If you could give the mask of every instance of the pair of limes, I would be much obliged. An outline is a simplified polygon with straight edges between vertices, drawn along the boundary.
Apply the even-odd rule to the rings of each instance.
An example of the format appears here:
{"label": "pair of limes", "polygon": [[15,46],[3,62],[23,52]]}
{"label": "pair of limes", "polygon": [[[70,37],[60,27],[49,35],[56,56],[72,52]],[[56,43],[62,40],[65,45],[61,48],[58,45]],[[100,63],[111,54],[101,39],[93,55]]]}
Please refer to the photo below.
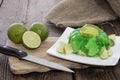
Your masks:
{"label": "pair of limes", "polygon": [[49,33],[48,29],[45,25],[40,23],[41,22],[35,22],[37,23],[33,23],[31,26],[30,30],[27,30],[27,29],[24,24],[20,23],[15,23],[10,26],[7,33],[9,39],[13,42],[19,44],[19,43],[23,43],[23,46],[24,44],[27,48],[32,49],[34,49],[39,47],[41,43],[42,42],[47,38]]}

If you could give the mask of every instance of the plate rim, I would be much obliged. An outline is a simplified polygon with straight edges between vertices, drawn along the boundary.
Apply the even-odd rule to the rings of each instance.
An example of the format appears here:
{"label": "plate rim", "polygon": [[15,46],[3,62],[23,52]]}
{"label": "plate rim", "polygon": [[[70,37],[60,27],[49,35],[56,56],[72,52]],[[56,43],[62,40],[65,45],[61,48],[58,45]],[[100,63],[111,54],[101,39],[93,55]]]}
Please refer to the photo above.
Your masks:
{"label": "plate rim", "polygon": [[[85,62],[85,61],[77,61],[77,60],[74,60],[70,58],[70,55],[69,55],[69,58],[67,58],[68,57],[68,55],[63,55],[63,54],[61,54],[53,50],[57,49],[55,48],[59,41],[60,42],[62,38],[63,39],[63,37],[67,38],[68,36],[71,33],[71,31],[73,31],[74,29],[70,27],[67,27],[62,34],[54,44],[46,51],[48,55],[48,54],[61,59],[68,60],[68,61],[77,62],[77,63],[81,63],[81,64],[96,65],[96,66],[115,66],[118,63],[120,55],[119,56],[115,56],[115,55],[114,56],[113,55],[107,59],[106,60],[103,60],[99,58],[98,59],[97,61],[99,61],[102,60],[101,62],[103,61],[103,62],[106,62],[102,64],[101,63],[97,62],[96,63],[93,63],[94,61],[93,60],[98,58],[91,59],[93,62],[91,63],[90,62]],[[89,60],[91,57],[78,56],[79,55],[71,54],[73,56],[73,55],[78,56],[80,59],[81,57],[83,58],[83,60],[85,59],[88,59]],[[64,42],[67,42],[68,41],[68,39],[64,39]],[[108,64],[104,64],[107,63],[111,61],[111,63]],[[120,36],[115,36],[120,38]],[[112,57],[114,60],[111,60]],[[64,56],[67,56],[67,57]],[[68,32],[68,31],[70,31]],[[67,34],[67,35],[66,35]],[[57,54],[56,53],[57,53]],[[112,56],[113,56],[113,57]],[[84,57],[84,58],[83,58]]]}

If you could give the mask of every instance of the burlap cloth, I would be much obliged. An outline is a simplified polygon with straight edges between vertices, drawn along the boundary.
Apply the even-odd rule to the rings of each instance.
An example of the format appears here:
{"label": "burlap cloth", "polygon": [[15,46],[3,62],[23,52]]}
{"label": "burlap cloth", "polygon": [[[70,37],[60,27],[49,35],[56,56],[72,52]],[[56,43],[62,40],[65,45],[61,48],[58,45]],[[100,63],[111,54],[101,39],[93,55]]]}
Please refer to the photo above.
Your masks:
{"label": "burlap cloth", "polygon": [[107,21],[114,20],[120,16],[120,0],[62,0],[51,9],[46,17],[47,21],[52,23],[56,25],[58,27],[59,27],[63,28],[68,26],[75,27],[81,26],[87,23],[93,23],[91,24],[101,23]]}
{"label": "burlap cloth", "polygon": [[117,15],[120,17],[120,0],[107,0],[110,5]]}

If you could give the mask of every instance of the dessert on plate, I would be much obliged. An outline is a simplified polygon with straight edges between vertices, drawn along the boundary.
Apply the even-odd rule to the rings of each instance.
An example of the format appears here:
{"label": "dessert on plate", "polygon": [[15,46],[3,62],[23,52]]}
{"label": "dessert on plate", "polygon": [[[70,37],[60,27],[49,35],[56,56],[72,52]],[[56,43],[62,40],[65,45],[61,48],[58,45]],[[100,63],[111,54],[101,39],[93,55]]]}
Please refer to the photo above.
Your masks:
{"label": "dessert on plate", "polygon": [[106,59],[112,55],[112,51],[111,53],[110,49],[113,45],[114,47],[115,41],[115,36],[114,34],[110,35],[107,35],[107,33],[98,27],[98,26],[90,24],[87,24],[83,26],[83,27],[75,29],[70,33],[68,43],[61,42],[59,47],[57,49],[58,52],[61,53],[66,54],[70,53],[82,56],[93,57],[100,57],[102,59]]}

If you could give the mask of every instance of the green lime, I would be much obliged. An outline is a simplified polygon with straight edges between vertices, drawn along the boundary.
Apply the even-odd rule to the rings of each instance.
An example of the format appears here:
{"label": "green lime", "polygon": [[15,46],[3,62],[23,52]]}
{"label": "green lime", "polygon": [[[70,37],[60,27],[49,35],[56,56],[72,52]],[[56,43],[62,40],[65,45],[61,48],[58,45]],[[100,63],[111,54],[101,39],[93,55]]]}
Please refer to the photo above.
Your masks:
{"label": "green lime", "polygon": [[22,35],[23,35],[26,30],[27,32],[27,28],[21,23],[16,23],[12,24],[8,30],[7,34],[9,39],[13,42],[16,43],[22,43]]}
{"label": "green lime", "polygon": [[41,39],[38,34],[32,31],[27,31],[23,34],[22,38],[23,42],[23,46],[24,44],[26,48],[27,47],[29,49],[35,49],[39,47],[41,43]]}
{"label": "green lime", "polygon": [[70,54],[73,53],[73,49],[71,45],[67,43],[65,45],[65,52],[66,54]]}
{"label": "green lime", "polygon": [[37,23],[33,23],[30,29],[30,31],[33,31],[37,33],[40,37],[43,42],[48,36],[49,32],[47,27],[39,22],[35,22]]}
{"label": "green lime", "polygon": [[64,42],[60,42],[59,47],[58,45],[57,52],[58,52],[62,54],[65,54],[65,43]]}
{"label": "green lime", "polygon": [[111,47],[115,45],[115,36],[117,35],[114,34],[112,34],[108,36],[110,40],[110,43]]}
{"label": "green lime", "polygon": [[62,54],[71,54],[73,51],[72,46],[69,44],[61,41],[59,47],[58,45],[57,52],[58,52]]}
{"label": "green lime", "polygon": [[104,49],[103,53],[100,54],[100,58],[103,59],[107,59],[108,58],[110,53],[109,52],[111,51]]}

